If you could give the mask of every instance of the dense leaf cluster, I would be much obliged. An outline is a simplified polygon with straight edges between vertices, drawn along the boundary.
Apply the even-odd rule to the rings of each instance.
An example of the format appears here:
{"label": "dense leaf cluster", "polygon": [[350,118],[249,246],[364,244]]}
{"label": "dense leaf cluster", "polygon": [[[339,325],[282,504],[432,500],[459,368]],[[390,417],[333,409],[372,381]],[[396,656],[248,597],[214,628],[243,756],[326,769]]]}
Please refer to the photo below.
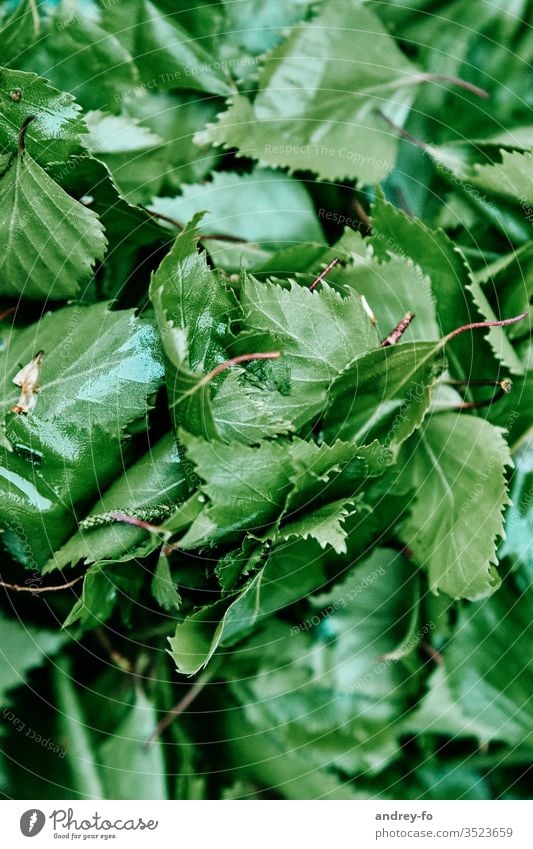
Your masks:
{"label": "dense leaf cluster", "polygon": [[[532,53],[529,0],[505,7],[482,0],[425,0],[421,3],[349,0],[186,3],[182,11],[166,0],[0,2],[0,259],[2,406],[0,485],[3,603],[0,615],[0,689],[2,703],[0,789],[15,798],[465,798],[522,797],[533,748],[526,666],[531,647],[532,565],[527,555],[531,493],[529,323],[533,273],[533,136],[526,59]],[[21,725],[64,748],[64,759],[22,731]],[[21,387],[21,369],[33,362],[39,379]],[[167,712],[184,696],[173,722]],[[405,332],[392,333],[409,312]]]}

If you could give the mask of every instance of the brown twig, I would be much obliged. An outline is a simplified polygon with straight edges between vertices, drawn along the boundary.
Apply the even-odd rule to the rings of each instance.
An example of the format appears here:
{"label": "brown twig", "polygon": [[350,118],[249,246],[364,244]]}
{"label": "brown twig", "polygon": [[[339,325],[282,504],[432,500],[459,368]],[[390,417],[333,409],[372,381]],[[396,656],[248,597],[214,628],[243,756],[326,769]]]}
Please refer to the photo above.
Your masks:
{"label": "brown twig", "polygon": [[432,646],[428,643],[423,640],[420,644],[421,649],[428,655],[430,659],[434,661],[437,664],[442,664],[443,658],[441,654]]}
{"label": "brown twig", "polygon": [[94,632],[97,638],[115,665],[116,665],[125,672],[130,673],[132,672],[132,666],[129,660],[115,650],[107,634],[100,627]]}
{"label": "brown twig", "polygon": [[0,313],[0,321],[4,320],[5,318],[16,311],[17,307],[13,306],[8,309]]}
{"label": "brown twig", "polygon": [[331,261],[315,279],[309,287],[310,292],[322,281],[332,268],[333,268],[339,263],[339,258],[335,257]]}
{"label": "brown twig", "polygon": [[372,226],[371,221],[368,215],[356,195],[353,199],[353,207],[360,220],[365,226],[367,230],[368,234],[370,234],[372,230]]}
{"label": "brown twig", "polygon": [[378,109],[378,113],[383,120],[402,138],[410,142],[421,149],[426,152],[428,151],[428,144],[410,133],[394,122],[382,111]]}
{"label": "brown twig", "polygon": [[171,724],[173,720],[184,712],[192,703],[202,691],[206,685],[212,678],[218,667],[217,661],[212,661],[210,665],[190,688],[182,699],[161,719],[145,742],[143,748],[146,748],[159,737],[164,730]]}
{"label": "brown twig", "polygon": [[7,583],[3,581],[0,581],[0,587],[19,592],[28,592],[36,594],[46,592],[60,591],[72,587],[84,578],[86,576],[82,575],[68,583],[62,585],[49,587],[26,587],[14,584]]}
{"label": "brown twig", "polygon": [[415,317],[415,313],[408,311],[400,322],[396,326],[388,336],[383,339],[380,343],[381,347],[387,347],[396,344],[407,329]]}
{"label": "brown twig", "polygon": [[503,380],[490,383],[483,381],[476,381],[466,382],[468,386],[477,385],[492,385],[500,387],[498,392],[497,392],[489,398],[475,402],[465,402],[454,407],[454,409],[463,410],[486,407],[493,404],[512,391],[512,382],[508,379],[503,379]]}
{"label": "brown twig", "polygon": [[[230,242],[240,244],[248,244],[248,241],[234,236],[222,234],[201,234],[199,238],[200,241],[211,240],[217,240]],[[155,211],[143,206],[144,211],[154,218],[164,221],[174,226],[179,230],[183,230],[185,225],[170,216]]]}
{"label": "brown twig", "polygon": [[481,88],[458,77],[443,74],[433,73],[424,73],[417,75],[417,80],[424,82],[442,82],[451,84],[463,89],[483,99],[487,99],[490,95],[486,90]]}

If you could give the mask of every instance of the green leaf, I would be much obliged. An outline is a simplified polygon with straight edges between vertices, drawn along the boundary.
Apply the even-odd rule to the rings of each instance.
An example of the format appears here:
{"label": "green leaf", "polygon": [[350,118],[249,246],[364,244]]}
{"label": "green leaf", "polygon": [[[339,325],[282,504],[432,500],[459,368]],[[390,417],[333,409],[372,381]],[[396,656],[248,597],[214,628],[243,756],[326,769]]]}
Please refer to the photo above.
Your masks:
{"label": "green leaf", "polygon": [[55,697],[55,703],[59,717],[58,723],[61,737],[65,742],[66,755],[65,764],[70,771],[73,788],[83,798],[90,798],[96,800],[105,798],[90,734],[90,728],[84,716],[76,688],[76,682],[72,680],[72,664],[65,658],[61,658],[53,670]]}
{"label": "green leaf", "polygon": [[[365,477],[382,473],[390,457],[376,445],[367,446],[338,442],[332,446],[318,446],[296,438],[291,443],[264,441],[255,447],[235,443],[226,445],[183,434],[181,438],[186,449],[188,461],[192,462],[196,473],[206,482],[200,488],[210,502],[194,521],[178,545],[184,549],[235,537],[245,532],[262,539],[276,538],[280,520],[285,517],[291,522],[299,521],[299,510],[308,510],[330,501],[353,498]],[[312,518],[305,528],[305,535],[318,535],[323,542],[322,528],[323,513]],[[294,526],[289,526],[288,535],[293,536]]]}
{"label": "green leaf", "polygon": [[20,56],[28,45],[38,38],[40,27],[39,17],[35,0],[21,0],[8,17],[4,18],[0,22],[0,42],[2,46],[2,60],[5,65],[19,64]]}
{"label": "green leaf", "polygon": [[478,605],[461,609],[458,626],[445,653],[445,668],[454,700],[475,729],[479,724],[487,738],[503,741],[516,748],[532,749],[531,718],[532,713],[530,693],[527,683],[527,671],[529,666],[531,633],[531,590],[520,595],[508,587],[503,587],[496,595]]}
{"label": "green leaf", "polygon": [[505,517],[505,537],[503,545],[499,553],[500,557],[509,557],[516,569],[522,564],[528,582],[533,585],[533,552],[530,544],[533,527],[533,512],[531,508],[531,497],[533,490],[533,445],[527,440],[514,457],[515,465],[511,489],[511,501]]}
{"label": "green leaf", "polygon": [[101,775],[106,798],[121,799],[137,799],[142,800],[167,798],[166,775],[162,745],[158,739],[148,746],[144,745],[157,724],[157,714],[153,704],[141,690],[137,688],[135,701],[126,717],[108,738],[99,746],[98,755]]}
{"label": "green leaf", "polygon": [[142,528],[113,520],[111,514],[117,512],[156,524],[167,515],[187,494],[187,487],[174,437],[168,434],[153,446],[119,477],[111,485],[81,522],[77,531],[60,550],[56,552],[45,568],[46,572],[82,561],[87,564],[102,560],[118,559],[131,552],[147,538],[147,532]]}
{"label": "green leaf", "polygon": [[311,199],[303,184],[287,175],[265,169],[256,168],[251,174],[237,174],[229,172],[214,172],[211,182],[194,185],[182,185],[182,195],[172,198],[154,198],[150,205],[153,210],[181,221],[187,221],[195,214],[203,210],[210,210],[199,223],[199,232],[203,234],[223,234],[255,243],[266,248],[283,247],[293,243],[310,242],[323,242],[324,237],[312,205]]}
{"label": "green leaf", "polygon": [[8,296],[58,300],[71,298],[80,293],[80,286],[90,278],[95,262],[103,259],[107,244],[101,224],[96,214],[68,195],[31,157],[26,151],[15,157],[11,165],[0,180],[0,246],[2,250],[2,259],[0,263],[0,293]]}
{"label": "green leaf", "polygon": [[177,626],[175,635],[170,641],[170,652],[179,672],[190,675],[196,673],[210,661],[219,646],[233,645],[267,616],[301,599],[321,586],[325,579],[321,558],[316,545],[300,542],[296,544],[291,542],[275,547],[265,565],[240,593],[200,609]]}
{"label": "green leaf", "polygon": [[158,560],[151,584],[151,590],[152,594],[160,606],[168,611],[176,611],[181,605],[181,598],[175,586],[170,569],[167,557],[161,555]]}
{"label": "green leaf", "polygon": [[66,638],[59,631],[36,627],[17,618],[8,618],[4,613],[0,612],[0,696],[3,703],[9,691],[25,683],[26,677],[31,670],[46,663],[51,656],[55,655],[64,643]]}
{"label": "green leaf", "polygon": [[353,440],[360,443],[378,438],[385,446],[395,449],[419,427],[428,409],[436,379],[443,372],[446,363],[442,343],[414,342],[379,348],[357,358],[349,365],[332,385],[323,419],[323,430],[325,438],[330,442],[336,439]]}
{"label": "green leaf", "polygon": [[385,177],[393,167],[396,154],[396,142],[379,110],[383,110],[401,121],[411,100],[412,83],[417,81],[413,67],[382,26],[378,18],[362,3],[355,6],[348,0],[329,1],[314,20],[294,26],[285,41],[266,55],[259,78],[258,92],[253,103],[244,95],[235,95],[228,110],[220,116],[218,123],[208,128],[206,137],[215,144],[238,149],[240,156],[250,156],[265,164],[315,172],[323,180],[357,179],[364,183],[374,183]]}
{"label": "green leaf", "polygon": [[63,624],[63,628],[70,628],[74,625],[78,625],[78,634],[82,630],[100,628],[110,617],[119,602],[123,619],[127,618],[124,614],[126,609],[138,599],[143,575],[141,570],[135,569],[132,563],[124,564],[105,563],[97,563],[89,568],[85,574],[82,593]]}
{"label": "green leaf", "polygon": [[90,307],[70,307],[46,315],[38,322],[17,333],[5,356],[4,371],[4,412],[17,400],[17,389],[9,382],[21,366],[32,359],[38,350],[45,351],[35,409],[28,415],[7,414],[5,432],[10,450],[3,450],[0,468],[0,524],[11,530],[3,536],[20,559],[35,568],[44,564],[53,550],[63,544],[77,529],[75,511],[92,502],[116,477],[124,462],[122,443],[126,438],[125,427],[146,415],[150,397],[160,385],[163,369],[155,330],[149,322],[136,318],[132,311],[109,312],[104,302]]}
{"label": "green leaf", "polygon": [[402,529],[401,536],[418,563],[427,569],[430,587],[435,594],[442,590],[454,598],[479,599],[492,593],[501,583],[494,566],[496,562],[496,539],[503,534],[503,508],[508,502],[505,467],[511,465],[510,453],[500,430],[481,419],[466,415],[448,413],[433,416],[406,447],[400,461],[402,468],[400,484],[414,489],[415,493],[409,517]]}
{"label": "green leaf", "polygon": [[33,73],[0,68],[0,150],[13,153],[17,150],[19,133],[22,126],[29,117],[35,116],[26,133],[26,150],[40,165],[45,166],[49,163],[66,160],[71,153],[80,153],[85,140],[86,128],[80,115],[80,108],[71,95],[57,90],[44,79]]}
{"label": "green leaf", "polygon": [[89,130],[88,146],[98,159],[106,164],[123,196],[132,203],[149,201],[152,195],[161,191],[167,166],[167,156],[162,140],[147,128],[141,126],[132,119],[110,115],[98,109],[87,114],[86,120]]}
{"label": "green leaf", "polygon": [[[232,692],[240,704],[243,716],[256,732],[276,740],[279,748],[296,749],[306,757],[307,769],[328,771],[337,768],[350,775],[360,772],[377,772],[398,753],[402,716],[408,705],[408,693],[416,691],[419,664],[388,660],[388,656],[402,640],[408,628],[412,605],[416,605],[415,581],[406,570],[405,560],[395,552],[378,548],[370,557],[356,565],[345,580],[331,591],[313,600],[313,612],[292,627],[287,622],[274,622],[236,651],[228,675]],[[252,660],[254,649],[260,653],[259,664]]]}
{"label": "green leaf", "polygon": [[512,152],[501,150],[501,163],[496,163],[492,165],[474,165],[475,175],[475,184],[489,192],[507,198],[520,205],[525,212],[533,205],[533,154],[529,152]]}
{"label": "green leaf", "polygon": [[127,9],[117,5],[104,7],[103,22],[105,29],[114,32],[134,57],[143,83],[151,89],[187,89],[221,95],[227,95],[233,90],[230,81],[214,58],[202,45],[201,41],[192,37],[172,16],[162,14],[155,3],[144,0],[134,0]]}
{"label": "green leaf", "polygon": [[167,388],[171,413],[176,429],[180,424],[192,431],[212,435],[216,432],[210,407],[211,389],[203,374],[226,360],[225,342],[229,332],[229,316],[235,305],[221,278],[209,269],[205,255],[197,252],[199,216],[195,216],[182,232],[152,278],[150,286],[150,294],[167,360]]}
{"label": "green leaf", "polygon": [[[478,320],[492,320],[496,318],[480,286],[472,278],[471,273],[460,250],[442,230],[433,231],[420,220],[409,217],[378,197],[373,208],[373,235],[370,239],[377,256],[386,260],[391,252],[410,257],[431,280],[432,293],[435,298],[441,330],[443,336],[459,327]],[[474,352],[471,340],[467,334],[462,334],[452,341],[447,349],[450,371],[459,379],[485,376],[489,349],[484,345]],[[514,372],[520,374],[523,369],[506,336],[503,328],[495,327],[488,331],[487,338],[495,355]]]}
{"label": "green leaf", "polygon": [[290,388],[287,394],[271,393],[269,402],[274,412],[298,429],[318,416],[324,407],[330,385],[353,359],[378,344],[376,332],[365,311],[359,297],[352,294],[345,299],[326,284],[313,291],[293,283],[286,289],[274,283],[260,282],[246,275],[241,288],[241,306],[245,315],[243,343],[236,347],[241,351],[245,341],[247,350],[262,351],[281,350],[280,369],[288,370]]}
{"label": "green leaf", "polygon": [[131,91],[139,82],[139,73],[131,55],[116,36],[106,31],[94,19],[78,11],[67,1],[60,4],[49,22],[48,29],[32,49],[28,62],[32,68],[46,77],[56,86],[68,90],[85,109],[109,109],[116,110],[122,95]]}
{"label": "green leaf", "polygon": [[215,441],[209,442],[182,433],[181,438],[186,448],[188,460],[194,464],[194,469],[206,483],[201,487],[212,503],[200,515],[179,543],[180,548],[193,548],[208,541],[215,542],[220,538],[231,538],[246,531],[258,535],[264,532],[269,525],[283,514],[286,498],[292,487],[293,465],[286,445],[268,441],[255,448],[237,443],[226,445]]}
{"label": "green leaf", "polygon": [[168,162],[164,174],[166,191],[173,194],[184,183],[193,183],[206,177],[220,158],[220,154],[208,145],[199,146],[194,143],[193,138],[196,132],[215,118],[219,107],[217,99],[201,99],[193,92],[155,92],[151,89],[143,93],[136,88],[135,95],[128,97],[122,104],[125,112],[139,120],[165,141],[165,152]]}
{"label": "green leaf", "polygon": [[334,272],[328,276],[329,280],[343,291],[355,291],[365,297],[376,318],[380,338],[384,339],[405,315],[408,311],[415,313],[415,318],[402,337],[402,341],[425,340],[438,340],[440,333],[430,279],[408,258],[392,254],[384,263],[372,260],[371,255],[353,259],[353,264]]}

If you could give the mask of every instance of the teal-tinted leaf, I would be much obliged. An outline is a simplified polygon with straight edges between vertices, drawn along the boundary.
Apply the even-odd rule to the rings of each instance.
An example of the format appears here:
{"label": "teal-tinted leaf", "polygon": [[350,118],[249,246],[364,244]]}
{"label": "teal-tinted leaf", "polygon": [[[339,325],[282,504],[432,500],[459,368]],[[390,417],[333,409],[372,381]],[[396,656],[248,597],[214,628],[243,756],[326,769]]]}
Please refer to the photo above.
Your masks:
{"label": "teal-tinted leaf", "polygon": [[19,133],[24,122],[31,116],[35,116],[26,133],[26,147],[30,155],[40,164],[44,166],[51,162],[66,160],[70,154],[80,152],[86,135],[86,128],[80,115],[80,108],[71,95],[57,90],[44,79],[32,73],[2,68],[0,72],[0,151],[16,153]]}
{"label": "teal-tinted leaf", "polygon": [[494,567],[496,563],[496,539],[503,534],[503,508],[508,502],[505,474],[505,467],[511,464],[510,453],[500,430],[481,419],[466,415],[448,413],[433,416],[406,447],[400,461],[402,465],[401,484],[413,488],[415,494],[410,514],[401,532],[402,538],[419,564],[427,569],[432,592],[443,591],[454,598],[478,599],[491,594],[499,585],[500,580]]}
{"label": "teal-tinted leaf", "polygon": [[0,292],[6,296],[59,300],[71,298],[79,293],[81,284],[87,281],[97,260],[103,259],[107,244],[101,224],[96,214],[68,195],[25,151],[18,155],[0,180],[0,246],[2,257],[0,264]]}
{"label": "teal-tinted leaf", "polygon": [[224,234],[270,248],[286,246],[293,243],[310,242],[322,243],[324,237],[310,198],[303,184],[285,174],[257,168],[252,173],[240,175],[229,172],[214,172],[211,182],[194,185],[182,185],[182,195],[174,198],[155,198],[149,206],[156,211],[181,221],[188,221],[194,214],[204,210],[209,210],[198,226],[202,234]]}

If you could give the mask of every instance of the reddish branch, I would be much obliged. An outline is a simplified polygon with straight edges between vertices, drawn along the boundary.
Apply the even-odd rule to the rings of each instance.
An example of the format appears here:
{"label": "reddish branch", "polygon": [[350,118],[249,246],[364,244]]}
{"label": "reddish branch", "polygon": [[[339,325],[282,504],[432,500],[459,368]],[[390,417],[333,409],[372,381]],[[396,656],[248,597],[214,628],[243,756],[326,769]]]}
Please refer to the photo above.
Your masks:
{"label": "reddish branch", "polygon": [[208,374],[203,377],[199,383],[199,385],[204,385],[208,383],[225,370],[240,363],[257,360],[270,359],[276,359],[280,357],[280,352],[278,351],[273,352],[246,354],[236,356],[220,364]]}
{"label": "reddish branch", "polygon": [[324,269],[315,279],[309,287],[310,292],[322,281],[332,268],[333,268],[339,263],[339,258],[335,257]]}
{"label": "reddish branch", "polygon": [[408,311],[403,318],[392,331],[388,336],[383,339],[380,343],[381,347],[387,347],[396,344],[400,339],[415,317],[415,313]]}
{"label": "reddish branch", "polygon": [[476,322],[459,327],[446,336],[443,341],[447,343],[460,334],[467,331],[477,329],[485,329],[493,327],[501,327],[511,325],[517,323],[527,317],[528,313],[525,312],[515,317],[506,319],[491,321],[486,321]]}

